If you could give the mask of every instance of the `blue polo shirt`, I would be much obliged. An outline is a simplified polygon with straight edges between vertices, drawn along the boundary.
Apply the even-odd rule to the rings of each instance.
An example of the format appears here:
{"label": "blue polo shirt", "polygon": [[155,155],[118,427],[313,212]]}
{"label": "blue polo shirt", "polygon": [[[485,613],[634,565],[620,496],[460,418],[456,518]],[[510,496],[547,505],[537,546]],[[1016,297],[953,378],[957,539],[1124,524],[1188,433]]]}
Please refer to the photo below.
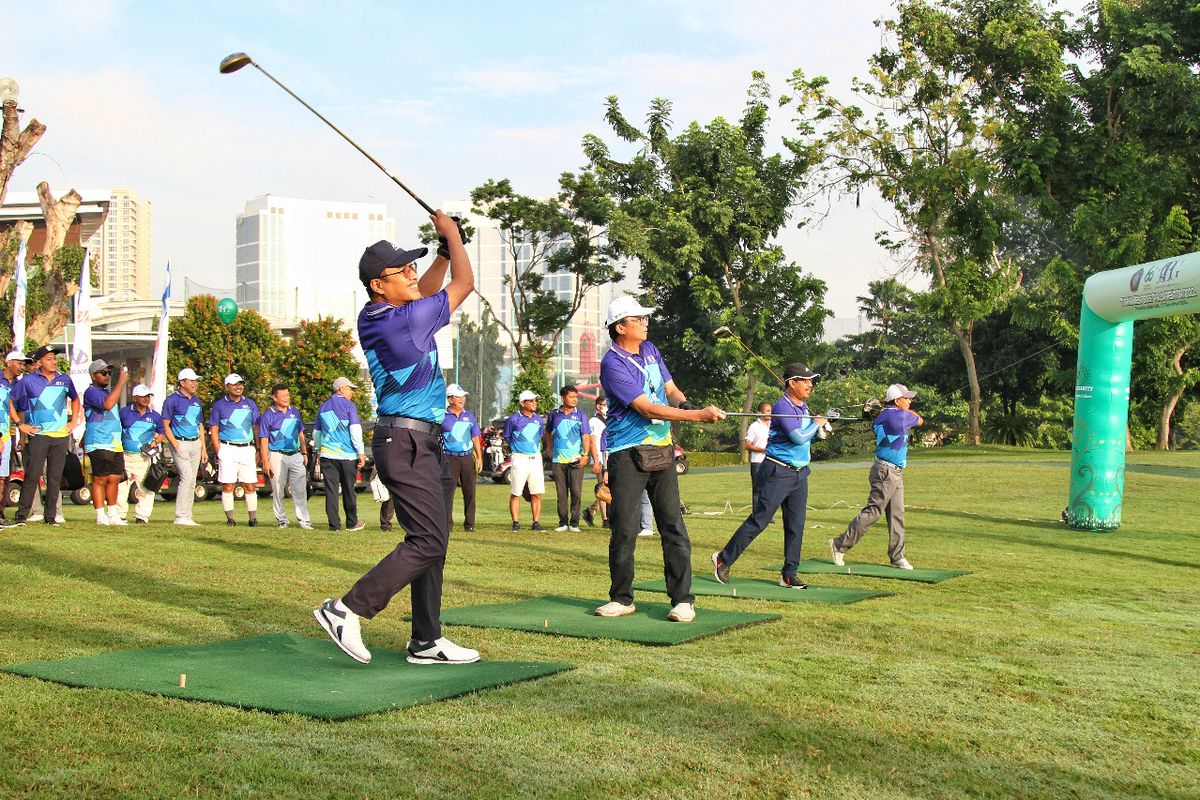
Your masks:
{"label": "blue polo shirt", "polygon": [[601,362],[600,378],[608,403],[606,435],[609,453],[641,445],[666,445],[672,442],[669,421],[649,419],[632,410],[629,405],[640,395],[646,395],[654,404],[669,405],[664,385],[673,379],[656,347],[648,341],[642,343],[637,354],[628,353],[614,343]]}
{"label": "blue polo shirt", "polygon": [[878,414],[873,423],[876,440],[876,458],[893,464],[902,468],[906,466],[909,432],[919,422],[919,416],[913,412],[894,405],[888,405]]}
{"label": "blue polo shirt", "polygon": [[12,392],[11,401],[17,410],[24,413],[25,423],[40,427],[36,434],[59,438],[67,436],[68,416],[68,401],[78,400],[78,394],[68,374],[58,372],[48,380],[39,370],[25,375],[16,385]]}
{"label": "blue polo shirt", "polygon": [[770,458],[783,462],[797,469],[807,466],[810,461],[810,443],[820,430],[811,418],[796,419],[775,415],[806,415],[811,413],[806,402],[795,403],[792,398],[785,394],[772,405],[772,416],[765,455]]}
{"label": "blue polo shirt", "polygon": [[587,416],[577,407],[569,412],[565,412],[560,408],[551,412],[547,423],[551,434],[551,449],[552,461],[558,463],[570,463],[578,460],[583,453],[582,435],[590,433]]}
{"label": "blue polo shirt", "polygon": [[239,444],[254,443],[254,428],[260,417],[258,406],[244,396],[236,402],[231,401],[228,395],[224,395],[214,403],[208,422],[209,425],[218,427],[218,438],[220,442]]}
{"label": "blue polo shirt", "polygon": [[122,428],[122,445],[126,453],[139,453],[142,447],[149,443],[155,435],[164,433],[162,417],[159,413],[148,407],[145,413],[139,413],[132,404],[121,409],[119,415]]}
{"label": "blue polo shirt", "polygon": [[396,307],[382,301],[367,304],[358,315],[359,341],[363,349],[375,389],[378,415],[397,415],[440,424],[445,416],[446,384],[439,365],[434,335],[449,323],[449,300],[445,290]]}
{"label": "blue polo shirt", "polygon": [[90,453],[97,450],[122,452],[122,423],[116,402],[110,409],[103,408],[112,390],[93,385],[84,390],[83,405],[86,426],[83,438],[84,451]]}
{"label": "blue polo shirt", "polygon": [[9,402],[16,382],[10,380],[0,372],[0,408],[2,412],[0,422],[0,449],[6,447],[11,437],[11,421],[9,411]]}
{"label": "blue polo shirt", "polygon": [[335,393],[319,407],[315,429],[320,433],[320,456],[324,458],[339,459],[357,459],[358,455],[351,432],[351,425],[360,425],[357,408],[354,403],[340,394]]}
{"label": "blue polo shirt", "polygon": [[172,434],[177,438],[192,439],[198,439],[200,435],[199,427],[202,420],[202,406],[198,396],[187,397],[177,391],[167,397],[163,404],[162,415],[171,425]]}
{"label": "blue polo shirt", "polygon": [[474,415],[464,408],[459,417],[448,410],[442,422],[443,446],[446,453],[456,455],[466,455],[473,452],[473,438],[481,435],[480,427]]}
{"label": "blue polo shirt", "polygon": [[504,428],[504,438],[508,441],[512,452],[527,455],[534,455],[540,453],[544,427],[544,421],[542,416],[536,412],[528,417],[520,411],[514,413],[506,420]]}
{"label": "blue polo shirt", "polygon": [[292,406],[281,412],[275,405],[271,406],[261,414],[258,424],[258,437],[267,439],[269,451],[294,453],[300,450],[300,436],[303,430],[303,422],[299,411]]}

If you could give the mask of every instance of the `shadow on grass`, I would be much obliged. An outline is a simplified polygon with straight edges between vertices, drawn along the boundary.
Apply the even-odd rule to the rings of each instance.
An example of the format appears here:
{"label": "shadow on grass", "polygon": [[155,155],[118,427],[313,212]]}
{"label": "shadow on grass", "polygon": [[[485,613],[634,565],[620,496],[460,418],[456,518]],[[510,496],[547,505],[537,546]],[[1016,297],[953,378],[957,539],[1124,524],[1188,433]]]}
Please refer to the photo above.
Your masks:
{"label": "shadow on grass", "polygon": [[319,554],[306,552],[290,548],[260,543],[230,540],[210,536],[197,537],[195,541],[229,549],[241,554],[274,558],[296,562],[305,562],[342,570],[356,574],[361,574],[373,567],[376,562],[344,560]]}
{"label": "shadow on grass", "polygon": [[1066,528],[1062,523],[1052,521],[1024,520],[967,512],[922,508],[919,512],[933,515],[1038,529],[1044,531],[1053,531],[1061,536],[1055,540],[1041,539],[1030,536],[994,534],[969,527],[961,529],[961,533],[966,536],[1010,543],[1014,541],[1034,546],[1066,550],[1088,555],[1097,555],[1188,569],[1200,569],[1200,564],[1168,559],[1124,551],[1115,551],[1079,544],[1066,537],[1072,535],[1084,535]]}
{"label": "shadow on grass", "polygon": [[607,569],[608,564],[607,545],[605,541],[603,554],[589,554],[576,549],[571,549],[549,546],[526,541],[503,539],[468,538],[460,536],[450,542],[452,547],[455,543],[465,543],[484,546],[495,546],[515,550],[523,550],[541,555],[553,555],[602,565]]}

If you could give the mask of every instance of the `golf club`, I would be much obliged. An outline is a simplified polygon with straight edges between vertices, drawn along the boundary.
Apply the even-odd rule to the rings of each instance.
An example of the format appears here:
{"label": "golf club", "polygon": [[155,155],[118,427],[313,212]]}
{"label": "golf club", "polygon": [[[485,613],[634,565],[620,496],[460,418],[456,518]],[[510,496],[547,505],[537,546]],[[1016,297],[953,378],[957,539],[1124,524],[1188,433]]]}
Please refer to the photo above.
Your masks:
{"label": "golf club", "polygon": [[[829,421],[854,422],[868,421],[866,418],[845,416],[840,413],[834,413],[836,409],[832,409],[824,414],[773,414],[767,415],[774,418],[793,419],[806,419],[823,418]],[[757,412],[724,412],[726,417],[760,417],[765,415]]]}
{"label": "golf club", "polygon": [[727,338],[732,338],[749,354],[757,360],[780,384],[784,383],[783,379],[757,354],[752,350],[727,326],[720,326],[711,333],[716,339]]}
{"label": "golf club", "polygon": [[223,74],[229,74],[237,71],[248,65],[252,65],[264,75],[324,122],[369,160],[418,203],[432,216],[436,211],[401,181],[387,170],[384,166],[329,120],[259,65],[247,53],[239,52],[228,56],[220,62],[219,71]]}

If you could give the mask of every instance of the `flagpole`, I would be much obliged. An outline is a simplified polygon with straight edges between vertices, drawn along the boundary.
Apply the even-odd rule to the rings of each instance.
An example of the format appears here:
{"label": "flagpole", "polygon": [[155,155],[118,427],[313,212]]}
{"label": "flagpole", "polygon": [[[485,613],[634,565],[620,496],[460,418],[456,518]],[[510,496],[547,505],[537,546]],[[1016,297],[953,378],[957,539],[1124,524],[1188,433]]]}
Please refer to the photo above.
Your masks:
{"label": "flagpole", "polygon": [[13,349],[19,351],[25,351],[26,314],[27,276],[26,267],[27,243],[21,239],[18,252],[15,279],[16,284],[14,300],[13,321]]}
{"label": "flagpole", "polygon": [[152,365],[150,387],[153,394],[152,403],[159,409],[165,399],[167,378],[167,357],[169,326],[169,304],[172,280],[170,259],[166,266],[166,280],[163,294],[159,325]]}

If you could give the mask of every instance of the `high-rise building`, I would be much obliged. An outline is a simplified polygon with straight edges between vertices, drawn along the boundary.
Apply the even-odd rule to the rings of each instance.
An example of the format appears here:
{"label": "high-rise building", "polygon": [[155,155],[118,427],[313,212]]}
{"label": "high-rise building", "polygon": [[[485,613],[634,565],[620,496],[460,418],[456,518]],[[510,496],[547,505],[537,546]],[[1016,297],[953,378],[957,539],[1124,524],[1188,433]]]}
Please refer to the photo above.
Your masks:
{"label": "high-rise building", "polygon": [[117,188],[110,191],[109,212],[102,226],[87,241],[99,278],[101,293],[117,300],[151,299],[151,220],[151,202],[142,198],[131,189]]}

